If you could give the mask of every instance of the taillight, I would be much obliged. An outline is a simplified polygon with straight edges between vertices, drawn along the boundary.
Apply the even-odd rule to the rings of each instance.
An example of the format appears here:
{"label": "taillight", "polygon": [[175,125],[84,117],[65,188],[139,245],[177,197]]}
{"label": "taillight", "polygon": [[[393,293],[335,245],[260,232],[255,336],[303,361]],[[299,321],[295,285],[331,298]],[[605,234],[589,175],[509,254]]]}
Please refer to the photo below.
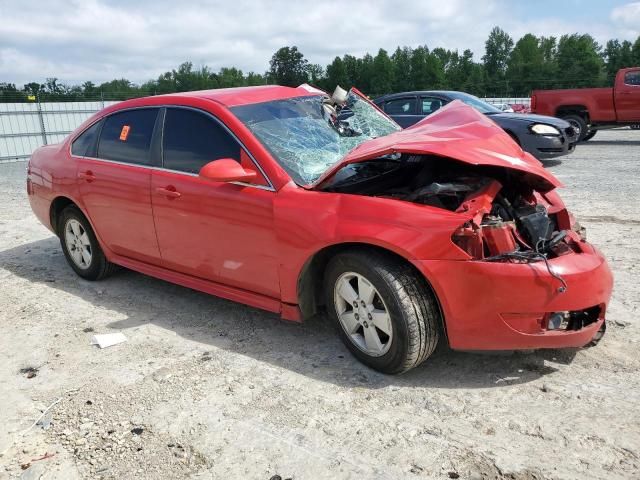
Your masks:
{"label": "taillight", "polygon": [[537,99],[536,95],[532,95],[531,97],[530,108],[532,112],[536,109]]}

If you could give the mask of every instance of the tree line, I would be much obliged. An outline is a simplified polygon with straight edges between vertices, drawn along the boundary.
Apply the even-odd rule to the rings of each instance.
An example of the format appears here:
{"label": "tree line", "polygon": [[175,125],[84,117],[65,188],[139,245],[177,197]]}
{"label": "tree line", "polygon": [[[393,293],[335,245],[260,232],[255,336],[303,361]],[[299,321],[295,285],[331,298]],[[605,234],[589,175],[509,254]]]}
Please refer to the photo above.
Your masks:
{"label": "tree line", "polygon": [[307,82],[329,91],[340,85],[345,88],[353,86],[372,96],[401,91],[435,89],[461,90],[481,96],[499,96],[508,97],[529,96],[532,89],[596,87],[612,85],[617,70],[625,67],[640,66],[640,37],[633,42],[611,39],[603,47],[589,33],[546,37],[527,34],[515,42],[511,36],[499,27],[494,27],[485,43],[485,51],[480,62],[474,61],[473,52],[467,48],[461,52],[438,47],[431,49],[426,45],[415,47],[398,47],[392,54],[381,48],[374,56],[368,53],[360,57],[347,54],[335,57],[331,63],[325,66],[310,63],[296,46],[281,47],[271,58],[268,69],[265,73],[245,72],[234,67],[225,67],[215,71],[206,66],[196,67],[190,62],[184,62],[178,68],[164,73],[157,78],[138,85],[126,79],[116,79],[97,85],[90,81],[77,85],[67,85],[54,78],[48,78],[44,83],[30,82],[19,88],[10,83],[0,83],[0,101],[28,101],[38,97],[50,100],[124,99],[138,96],[217,88],[271,84],[294,86]]}

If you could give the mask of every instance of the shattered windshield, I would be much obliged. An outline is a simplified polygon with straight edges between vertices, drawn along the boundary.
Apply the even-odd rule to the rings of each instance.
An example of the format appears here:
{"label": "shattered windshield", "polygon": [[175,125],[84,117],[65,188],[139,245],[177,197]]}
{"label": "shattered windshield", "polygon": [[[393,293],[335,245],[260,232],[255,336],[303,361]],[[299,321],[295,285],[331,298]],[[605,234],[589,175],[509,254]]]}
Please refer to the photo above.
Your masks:
{"label": "shattered windshield", "polygon": [[357,94],[350,90],[344,104],[336,104],[327,96],[309,96],[234,107],[231,110],[252,132],[270,152],[297,184],[302,185],[313,183],[329,168],[339,161],[351,150],[365,141],[392,133],[401,129],[398,125]]}

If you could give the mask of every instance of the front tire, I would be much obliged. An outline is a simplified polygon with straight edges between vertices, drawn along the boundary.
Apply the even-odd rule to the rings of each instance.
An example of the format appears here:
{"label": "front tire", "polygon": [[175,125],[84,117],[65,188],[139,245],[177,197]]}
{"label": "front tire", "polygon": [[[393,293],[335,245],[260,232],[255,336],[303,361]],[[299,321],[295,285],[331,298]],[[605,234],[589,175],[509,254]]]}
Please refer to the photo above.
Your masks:
{"label": "front tire", "polygon": [[596,135],[597,131],[598,130],[589,130],[587,134],[585,136],[582,141],[587,141],[591,139]]}
{"label": "front tire", "polygon": [[99,280],[106,277],[115,271],[118,267],[107,260],[88,221],[81,211],[73,204],[64,209],[60,215],[57,230],[63,252],[68,263],[79,276],[87,280]]}
{"label": "front tire", "polygon": [[360,251],[354,250],[336,255],[327,266],[324,285],[327,309],[339,332],[340,337],[352,354],[368,366],[384,373],[395,374],[404,372],[422,363],[435,349],[439,338],[438,325],[440,318],[439,308],[426,280],[409,266],[385,254],[373,251]]}
{"label": "front tire", "polygon": [[574,114],[571,114],[561,117],[566,121],[571,124],[574,129],[578,131],[578,142],[582,142],[588,134],[588,128],[587,124],[585,120],[582,116]]}

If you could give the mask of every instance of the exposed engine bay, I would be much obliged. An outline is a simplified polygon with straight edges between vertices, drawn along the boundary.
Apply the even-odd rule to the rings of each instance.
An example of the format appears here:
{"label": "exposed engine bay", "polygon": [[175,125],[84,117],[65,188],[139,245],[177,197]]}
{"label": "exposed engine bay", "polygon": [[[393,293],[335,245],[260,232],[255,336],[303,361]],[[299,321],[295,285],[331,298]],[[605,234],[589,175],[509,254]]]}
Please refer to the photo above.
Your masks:
{"label": "exposed engine bay", "polygon": [[[412,155],[396,153],[382,158],[347,165],[335,175],[323,189],[329,191],[397,199],[436,207],[459,213],[468,212],[471,218],[453,234],[452,240],[473,259],[488,261],[530,262],[543,261],[572,252],[580,252],[576,243],[581,238],[572,228],[572,220],[563,205],[553,205],[544,192],[539,192],[517,171],[491,166],[475,166],[442,157],[426,155]],[[563,280],[549,268],[550,273],[566,287]]]}

